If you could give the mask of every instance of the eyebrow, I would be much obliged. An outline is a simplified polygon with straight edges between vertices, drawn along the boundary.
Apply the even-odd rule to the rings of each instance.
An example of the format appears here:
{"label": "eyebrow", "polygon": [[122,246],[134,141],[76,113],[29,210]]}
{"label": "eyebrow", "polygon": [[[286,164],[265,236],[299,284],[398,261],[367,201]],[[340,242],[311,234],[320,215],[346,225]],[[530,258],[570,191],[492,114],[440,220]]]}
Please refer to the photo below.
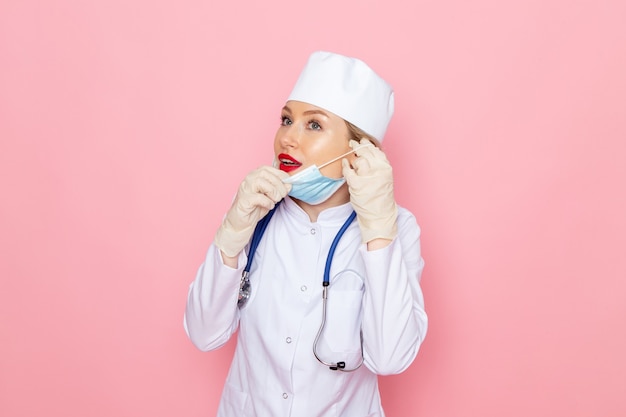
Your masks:
{"label": "eyebrow", "polygon": [[[329,116],[327,113],[321,110],[314,109],[316,110],[310,110],[303,112],[303,115],[319,114],[324,116],[328,118]],[[288,106],[284,106],[282,110],[287,112],[291,114],[292,113],[290,108]]]}
{"label": "eyebrow", "polygon": [[318,114],[322,115],[326,117],[328,117],[328,115],[326,112],[319,110],[308,110],[310,111],[306,111],[302,114],[306,115],[313,114]]}

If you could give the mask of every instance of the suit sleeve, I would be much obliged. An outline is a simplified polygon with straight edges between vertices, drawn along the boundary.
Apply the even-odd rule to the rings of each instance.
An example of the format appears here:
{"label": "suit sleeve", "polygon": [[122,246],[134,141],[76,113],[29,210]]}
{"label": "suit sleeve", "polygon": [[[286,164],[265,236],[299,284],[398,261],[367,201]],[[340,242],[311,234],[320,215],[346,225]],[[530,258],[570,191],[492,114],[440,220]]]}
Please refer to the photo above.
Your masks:
{"label": "suit sleeve", "polygon": [[203,351],[214,350],[225,344],[236,330],[239,322],[239,311],[237,304],[241,275],[247,258],[243,250],[238,260],[239,268],[235,269],[224,265],[219,249],[215,245],[211,245],[209,249],[205,260],[198,270],[195,280],[190,284],[184,317],[184,328],[189,338],[196,347]]}
{"label": "suit sleeve", "polygon": [[424,262],[421,256],[420,241],[420,230],[413,215],[402,208],[398,217],[398,235],[386,248],[368,252],[364,244],[360,249],[366,268],[365,287],[362,324],[364,355],[364,363],[372,372],[382,375],[399,373],[405,370],[413,361],[426,334],[428,321],[424,306],[424,301],[420,283]]}

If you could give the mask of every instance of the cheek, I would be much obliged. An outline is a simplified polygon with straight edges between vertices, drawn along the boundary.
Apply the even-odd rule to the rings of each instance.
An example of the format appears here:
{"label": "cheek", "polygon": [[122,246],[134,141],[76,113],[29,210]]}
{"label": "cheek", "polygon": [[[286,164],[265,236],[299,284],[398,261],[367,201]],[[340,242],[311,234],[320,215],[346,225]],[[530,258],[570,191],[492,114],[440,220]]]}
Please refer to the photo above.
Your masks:
{"label": "cheek", "polygon": [[338,161],[334,163],[321,169],[321,174],[330,178],[335,178],[335,179],[343,177],[342,166],[340,161]]}

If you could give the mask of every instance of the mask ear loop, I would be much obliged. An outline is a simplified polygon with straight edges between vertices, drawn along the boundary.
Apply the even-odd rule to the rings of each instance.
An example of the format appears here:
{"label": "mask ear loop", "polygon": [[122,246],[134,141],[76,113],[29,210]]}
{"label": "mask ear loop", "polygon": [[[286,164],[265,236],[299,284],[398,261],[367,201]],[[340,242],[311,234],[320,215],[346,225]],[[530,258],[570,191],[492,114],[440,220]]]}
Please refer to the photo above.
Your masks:
{"label": "mask ear loop", "polygon": [[352,150],[337,157],[317,167],[320,169],[340,159],[353,153],[362,148],[374,146],[374,145],[370,143],[371,144],[366,144],[353,149]]}
{"label": "mask ear loop", "polygon": [[371,144],[366,144],[358,147],[335,158],[334,158],[327,162],[319,166],[312,165],[301,171],[287,178],[283,179],[283,183],[293,183],[296,178],[306,175],[307,172],[313,170],[317,167],[318,171],[328,165],[355,152],[359,149],[366,147],[375,146]]}

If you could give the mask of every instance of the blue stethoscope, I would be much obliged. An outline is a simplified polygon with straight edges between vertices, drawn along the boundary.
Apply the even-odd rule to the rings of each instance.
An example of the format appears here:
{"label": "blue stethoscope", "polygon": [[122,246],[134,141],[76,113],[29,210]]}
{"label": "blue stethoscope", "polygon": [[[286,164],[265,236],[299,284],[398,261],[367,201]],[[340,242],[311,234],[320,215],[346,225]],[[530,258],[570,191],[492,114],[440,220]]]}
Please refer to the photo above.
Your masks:
{"label": "blue stethoscope", "polygon": [[[318,361],[332,370],[339,370],[345,372],[351,372],[356,370],[363,364],[363,344],[362,331],[360,335],[361,351],[361,358],[358,364],[354,368],[346,369],[345,361],[331,362],[324,361],[317,353],[317,345],[326,323],[326,310],[328,290],[330,282],[330,270],[333,258],[339,241],[356,217],[356,213],[353,211],[344,223],[336,235],[330,247],[325,266],[323,279],[322,304],[322,320],[313,344],[313,353]],[[268,214],[257,223],[250,245],[247,263],[242,273],[238,301],[238,305],[240,308],[246,304],[250,297],[251,288],[249,277],[249,273],[255,253],[265,231],[281,200]]]}

